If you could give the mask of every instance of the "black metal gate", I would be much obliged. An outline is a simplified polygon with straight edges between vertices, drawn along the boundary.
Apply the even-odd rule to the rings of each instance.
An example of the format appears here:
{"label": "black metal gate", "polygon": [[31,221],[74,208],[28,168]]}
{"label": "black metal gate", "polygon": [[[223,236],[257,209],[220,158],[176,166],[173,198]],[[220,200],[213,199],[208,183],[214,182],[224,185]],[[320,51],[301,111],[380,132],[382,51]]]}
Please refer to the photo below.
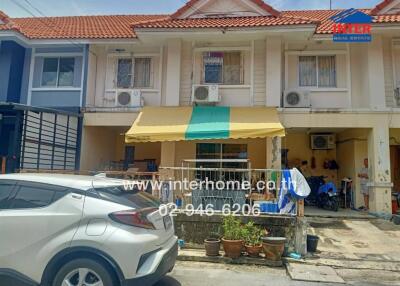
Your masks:
{"label": "black metal gate", "polygon": [[[6,130],[12,130],[8,133],[0,131],[2,139],[6,139],[8,143],[5,149],[7,161],[7,172],[14,172],[18,169],[53,170],[79,170],[79,164],[81,137],[82,119],[79,114],[49,109],[29,107],[22,105],[7,105],[8,109],[3,106],[0,109],[0,113],[7,113],[8,117],[14,119],[8,121]],[[0,126],[7,123],[0,121]]]}
{"label": "black metal gate", "polygon": [[39,169],[62,170],[72,170],[76,169],[76,159],[78,144],[78,118],[73,116],[54,113],[50,113],[25,111],[24,118],[20,163],[21,169]]}

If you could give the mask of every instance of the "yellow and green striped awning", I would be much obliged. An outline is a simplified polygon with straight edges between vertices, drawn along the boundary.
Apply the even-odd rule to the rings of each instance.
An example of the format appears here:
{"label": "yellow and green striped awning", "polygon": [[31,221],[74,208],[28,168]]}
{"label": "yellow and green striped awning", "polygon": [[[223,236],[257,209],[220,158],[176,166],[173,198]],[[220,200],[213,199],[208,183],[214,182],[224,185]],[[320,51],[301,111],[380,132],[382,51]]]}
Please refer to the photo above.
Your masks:
{"label": "yellow and green striped awning", "polygon": [[277,112],[275,108],[254,107],[228,107],[198,106],[196,107],[145,107],[141,112],[131,128],[125,135],[125,139],[126,143],[144,142],[156,142],[173,141],[196,140],[227,139],[260,138],[273,137],[277,136],[281,137],[285,135],[284,128],[280,122]]}

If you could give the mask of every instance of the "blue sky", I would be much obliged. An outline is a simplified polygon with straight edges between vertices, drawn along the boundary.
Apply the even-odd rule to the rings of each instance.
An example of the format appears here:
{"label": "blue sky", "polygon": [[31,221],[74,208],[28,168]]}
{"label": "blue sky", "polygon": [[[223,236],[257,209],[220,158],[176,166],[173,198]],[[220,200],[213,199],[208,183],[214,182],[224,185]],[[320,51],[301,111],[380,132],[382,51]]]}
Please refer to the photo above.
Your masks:
{"label": "blue sky", "polygon": [[[0,9],[12,17],[32,16],[27,11],[15,4],[17,2],[38,17],[39,12],[34,10],[29,4],[30,3],[46,16],[73,15],[106,14],[128,14],[171,13],[184,4],[187,0],[149,0],[145,1],[141,0],[0,0]],[[279,10],[308,9],[324,9],[329,8],[329,0],[268,0],[267,3]],[[374,7],[381,0],[332,0],[334,8],[367,8]]]}

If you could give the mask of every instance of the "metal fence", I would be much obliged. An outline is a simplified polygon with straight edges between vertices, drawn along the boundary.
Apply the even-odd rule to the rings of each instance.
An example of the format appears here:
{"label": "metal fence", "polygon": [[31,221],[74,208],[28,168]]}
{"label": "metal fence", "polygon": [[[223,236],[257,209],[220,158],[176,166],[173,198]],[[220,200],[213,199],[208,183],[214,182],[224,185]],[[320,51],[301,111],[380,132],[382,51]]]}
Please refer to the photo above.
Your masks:
{"label": "metal fence", "polygon": [[[164,201],[177,202],[181,209],[186,209],[188,205],[196,210],[205,210],[208,206],[212,206],[213,210],[219,212],[224,211],[229,208],[231,210],[237,209],[240,205],[241,211],[258,206],[262,213],[279,213],[277,205],[279,193],[282,186],[282,170],[268,169],[252,169],[250,161],[242,159],[229,159],[203,160],[184,160],[181,167],[170,167],[160,168],[160,178],[164,183],[164,187],[161,188],[159,196]],[[298,210],[298,205],[296,200],[294,215]],[[166,196],[163,191],[173,195]]]}

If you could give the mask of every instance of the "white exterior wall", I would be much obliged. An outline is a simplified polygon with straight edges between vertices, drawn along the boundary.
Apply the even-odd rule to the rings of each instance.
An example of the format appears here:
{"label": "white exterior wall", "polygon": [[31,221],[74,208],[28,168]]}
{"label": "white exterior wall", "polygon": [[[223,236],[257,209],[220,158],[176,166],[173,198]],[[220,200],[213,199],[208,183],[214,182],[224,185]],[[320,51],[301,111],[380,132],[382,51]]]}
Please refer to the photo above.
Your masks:
{"label": "white exterior wall", "polygon": [[166,83],[165,106],[179,106],[180,93],[181,75],[181,62],[182,44],[181,39],[169,39],[167,45],[167,63],[165,67],[166,71]]}
{"label": "white exterior wall", "polygon": [[383,49],[384,71],[384,76],[385,90],[386,106],[389,107],[394,107],[396,106],[394,98],[394,87],[395,89],[394,82],[394,77],[392,49],[392,42],[391,38],[387,37],[386,37],[384,38],[383,39]]}
{"label": "white exterior wall", "polygon": [[368,83],[370,102],[370,107],[373,109],[378,109],[386,107],[385,92],[384,66],[383,47],[383,41],[382,36],[378,35],[374,35],[372,42],[367,45],[368,74]]}
{"label": "white exterior wall", "polygon": [[193,56],[192,41],[184,41],[182,44],[182,48],[181,71],[180,94],[180,105],[190,105],[191,100],[192,86]]}
{"label": "white exterior wall", "polygon": [[266,43],[266,72],[265,76],[266,80],[266,106],[276,107],[280,106],[282,87],[282,58],[282,41],[280,37],[268,37]]}
{"label": "white exterior wall", "polygon": [[351,71],[351,80],[352,108],[365,108],[369,107],[369,101],[368,76],[368,62],[366,61],[367,53],[367,47],[364,43],[359,45],[350,45]]}
{"label": "white exterior wall", "polygon": [[329,41],[316,42],[312,41],[289,42],[278,36],[271,36],[250,40],[236,41],[180,39],[171,39],[157,45],[147,46],[141,44],[116,46],[94,45],[90,48],[95,54],[90,53],[86,105],[92,107],[115,107],[115,90],[109,87],[106,70],[110,68],[110,49],[123,48],[136,55],[151,53],[153,64],[152,71],[153,87],[142,90],[145,105],[157,106],[170,105],[191,105],[192,85],[201,83],[203,70],[202,65],[202,52],[207,49],[218,51],[237,49],[242,51],[243,59],[243,85],[231,86],[220,86],[221,101],[219,105],[234,106],[280,106],[282,92],[288,89],[298,89],[298,55],[311,55],[336,54],[337,88],[330,89],[306,88],[311,93],[311,103],[313,108],[336,108],[347,109],[396,107],[393,90],[400,84],[400,45],[392,49],[392,37],[375,35],[372,44],[336,44]]}
{"label": "white exterior wall", "polygon": [[253,98],[254,106],[265,106],[266,102],[266,42],[263,40],[255,40],[254,43],[254,96]]}

